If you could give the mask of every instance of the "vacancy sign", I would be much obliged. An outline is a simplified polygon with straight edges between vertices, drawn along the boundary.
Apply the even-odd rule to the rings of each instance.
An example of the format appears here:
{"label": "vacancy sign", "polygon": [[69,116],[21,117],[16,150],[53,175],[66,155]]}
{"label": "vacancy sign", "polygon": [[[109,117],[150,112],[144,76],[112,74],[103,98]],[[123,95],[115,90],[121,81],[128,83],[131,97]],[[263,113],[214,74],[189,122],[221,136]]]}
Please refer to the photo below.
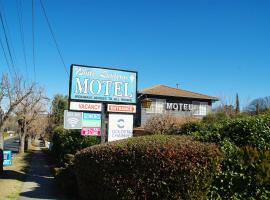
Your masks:
{"label": "vacancy sign", "polygon": [[133,136],[133,115],[131,114],[109,114],[109,122],[108,137],[108,141],[114,141],[128,138]]}
{"label": "vacancy sign", "polygon": [[66,110],[64,112],[64,128],[67,129],[81,129],[82,125],[82,112],[74,112]]}
{"label": "vacancy sign", "polygon": [[101,111],[101,103],[94,103],[78,102],[70,101],[69,109],[71,110],[84,111],[97,111],[97,112]]}
{"label": "vacancy sign", "polygon": [[100,127],[83,127],[81,131],[81,135],[84,136],[100,136]]}
{"label": "vacancy sign", "polygon": [[112,104],[108,104],[107,110],[109,111],[107,112],[112,112],[127,113],[136,113],[136,106],[134,105],[122,105]]}

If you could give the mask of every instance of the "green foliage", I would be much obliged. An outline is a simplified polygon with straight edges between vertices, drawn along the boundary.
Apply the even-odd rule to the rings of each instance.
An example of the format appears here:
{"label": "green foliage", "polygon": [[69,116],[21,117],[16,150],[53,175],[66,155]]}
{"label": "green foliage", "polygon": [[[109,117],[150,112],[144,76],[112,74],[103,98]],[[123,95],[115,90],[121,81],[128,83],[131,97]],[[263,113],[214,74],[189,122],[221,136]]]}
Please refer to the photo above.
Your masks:
{"label": "green foliage", "polygon": [[225,120],[219,120],[212,122],[208,122],[203,121],[201,122],[189,123],[182,126],[179,132],[182,135],[191,135],[197,138],[198,140],[206,142],[214,142],[219,144],[226,139],[232,142],[240,147],[248,145],[251,146],[256,147],[260,149],[270,149],[270,115],[249,116],[241,115],[239,117],[229,118]]}
{"label": "green foliage", "polygon": [[222,151],[225,156],[225,158],[222,163],[221,173],[216,176],[211,189],[211,193],[209,193],[209,199],[252,199],[261,200],[270,198],[270,192],[269,188],[270,184],[270,151],[260,151],[256,148],[247,146],[240,148],[226,140],[223,142]]}
{"label": "green foliage", "polygon": [[154,135],[150,136],[137,137],[101,145],[97,145],[84,149],[76,154],[75,159],[75,171],[78,184],[79,194],[85,199],[165,199],[206,199],[212,180],[218,169],[220,154],[216,145],[210,144],[205,144],[194,140],[190,137],[161,135]]}
{"label": "green foliage", "polygon": [[253,116],[248,116],[245,114],[239,114],[227,119],[217,120],[203,120],[202,122],[187,124],[181,128],[180,133],[194,136],[198,140],[206,142],[214,142],[220,145],[224,157],[223,159],[220,173],[215,178],[209,194],[209,199],[270,199],[270,120],[270,116],[267,112],[263,115]]}
{"label": "green foliage", "polygon": [[64,157],[64,166],[63,166],[59,168],[55,168],[55,179],[57,184],[65,194],[72,195],[76,195],[77,193],[77,186],[76,177],[74,173],[74,155],[70,154],[66,154]]}
{"label": "green foliage", "polygon": [[64,156],[67,154],[75,154],[77,151],[90,146],[101,143],[100,142],[100,138],[96,137],[89,137],[81,136],[80,131],[81,130],[67,130],[62,127],[64,126],[58,126],[54,128],[53,132],[52,143],[53,143],[52,148],[52,152],[53,154],[56,158],[59,163],[64,163]]}
{"label": "green foliage", "polygon": [[220,122],[226,120],[227,120],[231,117],[229,115],[224,112],[218,112],[216,113],[211,113],[204,117],[202,121],[202,122],[207,123],[211,123]]}
{"label": "green foliage", "polygon": [[68,106],[68,97],[66,96],[61,95],[57,94],[59,95],[55,95],[53,100],[52,102],[51,115],[51,119],[55,125],[61,125],[63,124],[64,114],[64,110],[67,110]]}

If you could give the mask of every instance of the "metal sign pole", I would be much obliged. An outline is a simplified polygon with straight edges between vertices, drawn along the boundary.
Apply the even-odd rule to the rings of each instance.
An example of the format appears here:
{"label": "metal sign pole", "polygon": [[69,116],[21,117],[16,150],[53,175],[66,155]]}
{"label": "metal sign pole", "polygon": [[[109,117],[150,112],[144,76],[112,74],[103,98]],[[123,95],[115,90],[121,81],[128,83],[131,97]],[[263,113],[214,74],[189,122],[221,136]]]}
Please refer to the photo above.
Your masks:
{"label": "metal sign pole", "polygon": [[102,103],[101,114],[101,144],[105,143],[106,139],[106,118],[105,105],[106,104]]}

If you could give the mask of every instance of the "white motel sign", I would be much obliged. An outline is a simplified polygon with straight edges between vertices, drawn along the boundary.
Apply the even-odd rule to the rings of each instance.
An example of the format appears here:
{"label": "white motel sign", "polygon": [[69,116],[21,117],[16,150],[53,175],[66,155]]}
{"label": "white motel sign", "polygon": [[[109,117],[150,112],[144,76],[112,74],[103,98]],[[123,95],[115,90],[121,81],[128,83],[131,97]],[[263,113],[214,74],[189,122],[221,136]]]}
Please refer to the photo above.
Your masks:
{"label": "white motel sign", "polygon": [[94,103],[78,102],[70,101],[69,109],[71,110],[84,111],[97,111],[97,112],[101,111],[101,103]]}

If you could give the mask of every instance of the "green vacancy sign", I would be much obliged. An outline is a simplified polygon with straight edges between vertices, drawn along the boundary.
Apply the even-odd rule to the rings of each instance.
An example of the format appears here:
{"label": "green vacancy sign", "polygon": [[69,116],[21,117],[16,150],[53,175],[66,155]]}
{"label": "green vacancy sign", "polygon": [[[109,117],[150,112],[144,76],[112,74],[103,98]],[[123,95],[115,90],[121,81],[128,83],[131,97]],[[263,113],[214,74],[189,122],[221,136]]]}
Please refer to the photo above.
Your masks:
{"label": "green vacancy sign", "polygon": [[137,84],[137,72],[131,71],[122,70],[105,68],[94,67],[75,65],[71,65],[71,77],[70,81],[69,94],[70,100],[81,101],[111,102],[126,103],[132,104],[136,104]]}

